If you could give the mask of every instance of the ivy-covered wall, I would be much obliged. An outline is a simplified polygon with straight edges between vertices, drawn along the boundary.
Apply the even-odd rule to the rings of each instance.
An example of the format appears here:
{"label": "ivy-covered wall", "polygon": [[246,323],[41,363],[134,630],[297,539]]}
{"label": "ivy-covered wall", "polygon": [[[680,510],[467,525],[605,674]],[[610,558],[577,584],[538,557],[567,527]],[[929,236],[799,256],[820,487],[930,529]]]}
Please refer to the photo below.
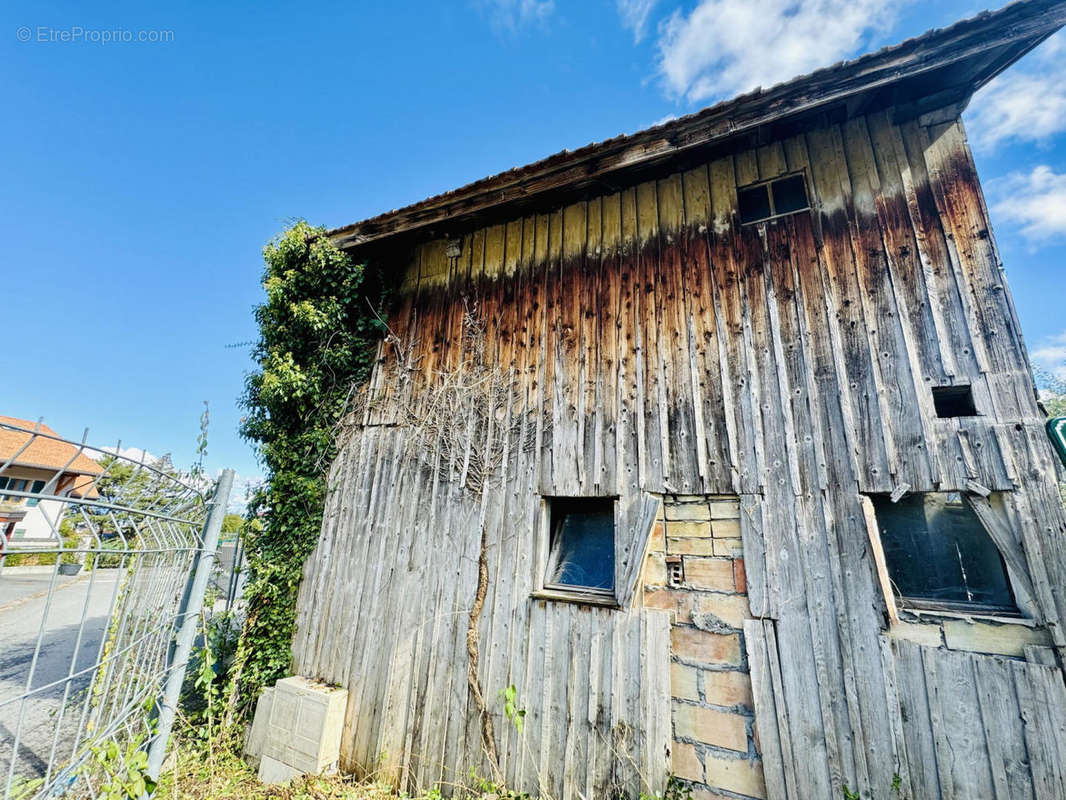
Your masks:
{"label": "ivy-covered wall", "polygon": [[323,227],[313,227],[301,219],[264,247],[266,300],[254,310],[260,334],[253,352],[257,367],[246,379],[241,434],[256,447],[267,478],[252,500],[248,511],[262,521],[247,541],[249,580],[246,587],[247,615],[232,672],[232,691],[238,709],[245,712],[264,686],[287,674],[295,614],[295,603],[304,562],[318,540],[325,494],[325,473],[335,454],[335,429],[348,406],[354,388],[368,378],[382,329],[389,291],[379,270],[357,263],[333,245]]}

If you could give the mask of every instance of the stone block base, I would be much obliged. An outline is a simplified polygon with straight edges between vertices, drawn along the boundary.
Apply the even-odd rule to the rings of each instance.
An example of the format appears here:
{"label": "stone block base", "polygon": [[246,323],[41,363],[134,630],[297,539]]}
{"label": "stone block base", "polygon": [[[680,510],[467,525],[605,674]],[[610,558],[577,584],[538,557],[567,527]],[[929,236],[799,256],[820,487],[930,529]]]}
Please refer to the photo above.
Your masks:
{"label": "stone block base", "polygon": [[279,680],[273,688],[265,690],[257,703],[255,716],[247,738],[245,753],[248,762],[254,765],[258,760],[260,780],[267,783],[283,782],[302,774],[316,774],[337,769],[347,696],[347,691],[305,678],[297,676]]}

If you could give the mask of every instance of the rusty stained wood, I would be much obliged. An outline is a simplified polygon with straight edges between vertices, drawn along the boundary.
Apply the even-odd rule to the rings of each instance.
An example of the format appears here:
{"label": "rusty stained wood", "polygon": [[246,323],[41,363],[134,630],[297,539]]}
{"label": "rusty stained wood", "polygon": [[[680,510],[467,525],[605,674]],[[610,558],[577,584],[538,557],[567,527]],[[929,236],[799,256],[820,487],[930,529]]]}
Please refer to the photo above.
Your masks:
{"label": "rusty stained wood", "polygon": [[[294,648],[296,670],[345,685],[351,694],[342,751],[344,766],[365,771],[382,764],[412,789],[487,769],[466,681],[465,630],[475,585],[481,525],[488,525],[490,586],[480,621],[480,680],[487,696],[514,684],[528,713],[522,736],[493,707],[502,767],[515,787],[564,797],[646,789],[639,774],[664,778],[670,725],[648,711],[669,704],[669,642],[662,613],[630,604],[617,611],[532,599],[543,560],[541,495],[617,496],[624,513],[618,579],[628,587],[640,569],[647,494],[733,494],[741,496],[741,527],[754,623],[745,628],[766,768],[781,799],[838,797],[844,786],[883,798],[897,773],[913,798],[1009,796],[1032,785],[1051,798],[1063,735],[1038,704],[1062,702],[1043,672],[886,640],[886,575],[861,495],[874,492],[964,491],[977,485],[1012,498],[995,516],[999,527],[1013,526],[1009,562],[1061,653],[1066,524],[1054,485],[1055,467],[1043,431],[1017,321],[993,243],[981,235],[987,216],[965,140],[954,123],[925,128],[878,111],[562,207],[544,209],[466,234],[456,257],[441,239],[394,253],[396,268],[409,270],[391,325],[401,346],[385,348],[369,387],[371,412],[343,443],[333,468],[321,543],[305,569]],[[507,456],[483,497],[412,456],[403,415],[418,412],[443,376],[465,364],[464,317],[472,308],[485,329],[485,358],[514,376],[516,401],[498,414]],[[813,210],[762,225],[741,226],[736,215],[736,185],[789,172],[806,174]],[[931,386],[966,383],[976,386],[984,415],[960,421],[934,417]],[[949,757],[960,744],[987,767],[967,771]],[[456,473],[485,448],[467,435]],[[987,707],[1002,687],[1012,687],[1014,705]],[[1034,729],[1052,739],[1035,753]]]}

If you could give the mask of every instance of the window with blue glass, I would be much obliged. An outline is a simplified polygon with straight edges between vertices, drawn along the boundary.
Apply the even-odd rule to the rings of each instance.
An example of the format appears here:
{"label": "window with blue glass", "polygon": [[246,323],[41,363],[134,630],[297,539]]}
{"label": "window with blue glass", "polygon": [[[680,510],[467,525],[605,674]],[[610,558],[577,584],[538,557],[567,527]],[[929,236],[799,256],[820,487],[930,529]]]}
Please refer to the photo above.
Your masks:
{"label": "window with blue glass", "polygon": [[614,500],[610,498],[558,498],[549,498],[550,551],[545,580],[545,588],[581,591],[596,594],[613,594],[615,567],[615,529]]}
{"label": "window with blue glass", "polygon": [[[31,492],[35,494],[40,494],[46,485],[46,481],[0,477],[0,493],[4,491]],[[0,494],[0,502],[20,503],[25,501],[27,506],[34,507],[40,502],[40,498],[28,498],[12,495]]]}
{"label": "window with blue glass", "polygon": [[[4,490],[20,492],[26,491],[29,481],[23,479],[9,478],[2,478],[3,483],[0,483],[0,490]],[[15,495],[0,496],[0,500],[17,503],[22,502],[23,498]]]}
{"label": "window with blue glass", "polygon": [[[44,488],[46,483],[44,480],[34,481],[29,491],[35,494],[40,494]],[[27,506],[34,507],[38,505],[40,501],[40,498],[35,497],[27,499]]]}
{"label": "window with blue glass", "polygon": [[887,495],[871,495],[889,575],[904,606],[1012,614],[1018,613],[1005,563],[998,549],[974,512],[958,493],[909,494],[895,502]]}

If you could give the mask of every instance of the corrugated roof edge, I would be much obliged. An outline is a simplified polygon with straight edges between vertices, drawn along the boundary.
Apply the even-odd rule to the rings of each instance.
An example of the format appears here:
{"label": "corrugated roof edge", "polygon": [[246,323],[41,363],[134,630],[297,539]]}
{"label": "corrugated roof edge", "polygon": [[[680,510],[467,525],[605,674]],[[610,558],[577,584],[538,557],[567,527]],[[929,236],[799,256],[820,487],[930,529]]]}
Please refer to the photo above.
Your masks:
{"label": "corrugated roof edge", "polygon": [[[939,40],[948,40],[983,29],[993,29],[1001,24],[1006,28],[1047,17],[1045,26],[1018,34],[1019,41],[1030,35],[1034,40],[1034,46],[1066,23],[1066,0],[1018,0],[996,11],[985,11],[944,28],[932,30],[851,60],[842,61],[767,88],[759,88],[692,113],[630,134],[623,134],[573,150],[566,149],[526,165],[509,169],[403,207],[330,230],[327,234],[342,247],[352,248],[440,221],[432,220],[391,231],[386,230],[390,219],[499,190],[530,175],[571,166],[623,144],[636,144],[641,139],[666,138],[708,118],[721,118],[769,95],[784,95],[835,74],[867,68],[921,46],[936,46]],[[782,117],[806,111],[807,107],[797,106]],[[869,87],[862,86],[849,89],[849,95]],[[446,211],[440,216],[447,220],[451,215]],[[1000,71],[1010,65],[1011,61],[1000,66]],[[626,165],[636,166],[639,160]]]}

